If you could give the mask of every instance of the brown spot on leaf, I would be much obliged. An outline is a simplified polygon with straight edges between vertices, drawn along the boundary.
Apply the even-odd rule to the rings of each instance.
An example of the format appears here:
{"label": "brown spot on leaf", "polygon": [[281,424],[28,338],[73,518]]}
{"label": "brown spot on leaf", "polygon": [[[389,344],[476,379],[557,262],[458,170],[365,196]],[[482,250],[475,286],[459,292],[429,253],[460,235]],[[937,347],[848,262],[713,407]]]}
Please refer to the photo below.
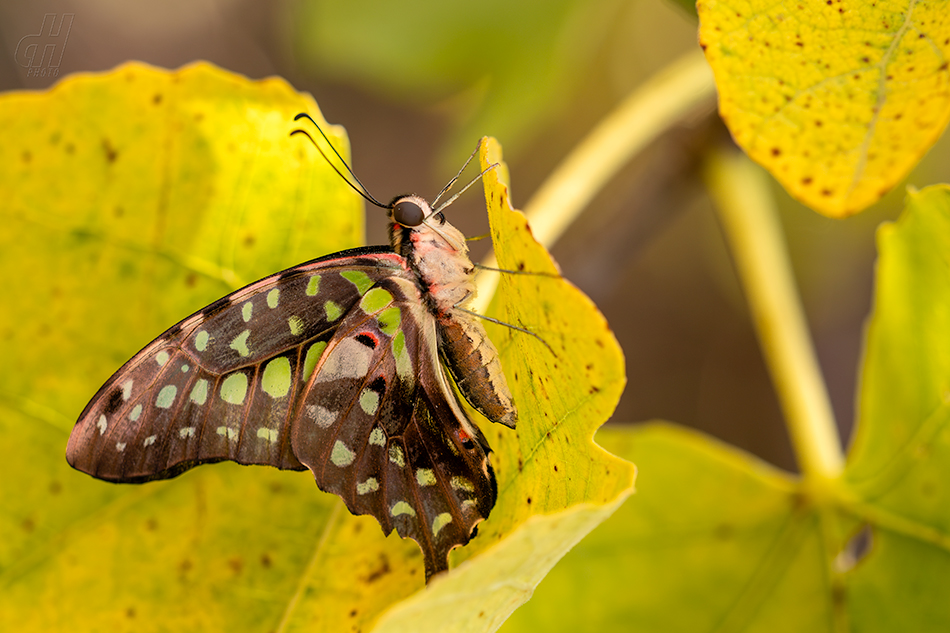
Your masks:
{"label": "brown spot on leaf", "polygon": [[380,557],[380,562],[376,569],[371,572],[366,578],[366,582],[370,583],[374,582],[387,574],[391,571],[388,559],[385,555],[381,554]]}
{"label": "brown spot on leaf", "polygon": [[49,491],[51,495],[59,495],[62,491],[62,486],[60,482],[56,481],[52,481],[49,486]]}
{"label": "brown spot on leaf", "polygon": [[777,147],[773,147],[771,150],[771,155],[775,157],[781,155],[781,149]]}
{"label": "brown spot on leaf", "polygon": [[268,569],[272,567],[273,563],[271,558],[268,553],[263,553],[260,558],[260,562],[263,567]]}
{"label": "brown spot on leaf", "polygon": [[35,521],[31,518],[25,518],[21,523],[21,527],[24,531],[28,533],[32,533],[35,529]]}
{"label": "brown spot on leaf", "polygon": [[108,139],[103,139],[102,144],[103,149],[107,162],[112,163],[116,162],[117,156],[117,152]]}
{"label": "brown spot on leaf", "polygon": [[810,185],[813,181],[812,177],[803,177],[801,181],[802,185],[806,186]]}
{"label": "brown spot on leaf", "polygon": [[158,527],[158,521],[154,518],[148,518],[145,523],[145,529],[148,531],[156,531]]}
{"label": "brown spot on leaf", "polygon": [[161,103],[163,99],[163,95],[161,93],[157,93],[153,96],[152,100],[153,104],[157,105]]}
{"label": "brown spot on leaf", "polygon": [[227,560],[228,566],[235,575],[240,574],[243,568],[243,560],[239,557],[233,557]]}

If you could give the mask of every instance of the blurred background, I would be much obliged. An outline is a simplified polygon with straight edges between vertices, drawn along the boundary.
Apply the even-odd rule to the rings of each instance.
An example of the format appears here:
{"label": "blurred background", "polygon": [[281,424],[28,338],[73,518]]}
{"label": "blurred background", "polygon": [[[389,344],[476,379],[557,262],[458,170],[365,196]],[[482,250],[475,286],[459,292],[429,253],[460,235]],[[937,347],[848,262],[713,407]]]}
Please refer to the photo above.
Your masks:
{"label": "blurred background", "polygon": [[[379,1],[283,0],[265,3],[248,0],[173,0],[157,3],[105,0],[5,0],[0,5],[0,90],[43,90],[69,73],[107,70],[130,59],[172,69],[201,58],[254,79],[277,74],[315,97],[328,121],[345,126],[351,139],[354,171],[381,200],[410,190],[432,198],[457,170],[483,134],[499,138],[511,171],[513,202],[520,209],[557,164],[594,125],[646,79],[685,52],[697,48],[695,11],[667,0],[577,0],[446,2],[441,0]],[[710,101],[662,136],[614,179],[552,250],[565,275],[595,300],[607,317],[626,354],[628,385],[611,424],[664,419],[698,428],[791,471],[797,466],[721,231],[698,174],[705,148],[729,138]],[[843,438],[850,437],[865,317],[871,309],[875,226],[898,215],[903,199],[903,184],[864,214],[845,220],[828,220],[794,202],[775,184],[796,272]],[[943,138],[910,176],[907,183],[920,187],[950,180],[950,142]],[[471,237],[488,232],[482,196],[472,193],[453,205],[449,219]],[[26,44],[60,42],[60,66],[38,77],[24,56]],[[369,208],[367,243],[385,243],[385,214]],[[489,245],[473,242],[474,257],[481,259]]]}

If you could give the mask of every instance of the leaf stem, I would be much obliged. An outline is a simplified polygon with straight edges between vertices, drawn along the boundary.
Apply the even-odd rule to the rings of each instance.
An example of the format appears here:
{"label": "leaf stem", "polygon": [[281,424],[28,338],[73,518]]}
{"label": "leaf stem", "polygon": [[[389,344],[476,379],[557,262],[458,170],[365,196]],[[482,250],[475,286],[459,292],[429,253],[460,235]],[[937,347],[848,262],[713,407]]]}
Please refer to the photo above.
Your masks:
{"label": "leaf stem", "polygon": [[[697,49],[682,56],[650,79],[628,97],[587,135],[548,177],[524,208],[534,236],[545,248],[550,248],[609,180],[633,157],[702,102],[709,101],[711,106],[715,90],[712,74],[701,52]],[[473,306],[477,312],[484,312],[494,293],[498,280],[498,273],[483,272],[478,275],[478,293]],[[482,263],[488,267],[497,267],[496,258],[492,255]]]}
{"label": "leaf stem", "polygon": [[784,413],[800,468],[806,480],[832,480],[840,476],[844,460],[841,444],[829,399],[811,341],[793,276],[777,213],[765,173],[742,154],[731,149],[718,149],[713,151],[706,165],[705,177],[719,214],[747,297],[755,326]]}

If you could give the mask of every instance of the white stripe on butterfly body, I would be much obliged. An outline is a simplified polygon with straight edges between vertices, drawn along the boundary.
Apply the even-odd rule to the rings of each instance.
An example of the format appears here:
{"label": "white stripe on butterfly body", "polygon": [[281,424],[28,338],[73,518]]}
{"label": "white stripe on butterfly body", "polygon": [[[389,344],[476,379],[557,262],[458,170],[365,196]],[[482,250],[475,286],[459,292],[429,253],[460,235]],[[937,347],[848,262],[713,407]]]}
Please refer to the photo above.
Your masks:
{"label": "white stripe on butterfly body", "polygon": [[[355,249],[302,264],[251,284],[219,300],[172,327],[118,370],[86,406],[70,437],[66,456],[72,466],[100,478],[125,483],[172,477],[198,464],[225,460],[297,470],[310,469],[320,489],[339,495],[353,514],[373,514],[386,534],[395,527],[402,537],[417,540],[425,556],[426,578],[447,569],[447,552],[471,539],[476,524],[487,517],[496,500],[497,488],[484,436],[465,414],[454,388],[488,419],[514,427],[517,415],[496,351],[480,322],[463,309],[474,294],[473,272],[463,235],[417,196],[405,196],[390,204],[392,250],[380,248]],[[406,211],[422,213],[415,224],[407,220]]]}

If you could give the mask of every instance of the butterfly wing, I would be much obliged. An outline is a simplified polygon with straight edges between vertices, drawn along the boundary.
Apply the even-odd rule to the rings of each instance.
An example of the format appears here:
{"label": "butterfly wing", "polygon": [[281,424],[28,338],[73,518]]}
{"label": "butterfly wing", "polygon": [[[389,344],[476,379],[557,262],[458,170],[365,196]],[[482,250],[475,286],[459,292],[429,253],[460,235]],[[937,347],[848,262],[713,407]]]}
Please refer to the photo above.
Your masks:
{"label": "butterfly wing", "polygon": [[475,525],[489,515],[498,493],[488,456],[489,448],[479,430],[468,421],[439,362],[434,318],[425,308],[418,286],[410,279],[392,276],[380,280],[343,319],[323,354],[301,400],[301,406],[293,422],[292,441],[295,456],[312,471],[320,489],[339,495],[353,514],[373,514],[387,535],[394,526],[401,537],[414,539],[424,551],[426,578],[448,568],[447,552],[471,539]]}
{"label": "butterfly wing", "polygon": [[297,266],[259,281],[225,297],[178,323],[131,359],[110,378],[85,408],[72,432],[67,447],[67,461],[74,467],[99,478],[120,482],[138,482],[172,477],[200,463],[231,460],[244,464],[268,464],[282,469],[304,469],[292,451],[289,420],[321,354],[338,328],[342,318],[376,280],[393,275],[408,275],[401,256],[376,249],[355,249]]}

